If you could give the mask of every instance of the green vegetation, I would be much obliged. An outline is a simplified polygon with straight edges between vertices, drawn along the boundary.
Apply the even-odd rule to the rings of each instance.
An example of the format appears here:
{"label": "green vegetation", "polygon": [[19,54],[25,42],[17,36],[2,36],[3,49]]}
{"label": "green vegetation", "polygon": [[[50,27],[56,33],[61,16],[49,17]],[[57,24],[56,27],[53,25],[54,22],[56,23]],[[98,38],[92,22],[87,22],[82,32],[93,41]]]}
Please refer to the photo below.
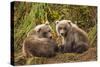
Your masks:
{"label": "green vegetation", "polygon": [[[31,64],[37,64],[54,63],[59,63],[68,62],[81,61],[85,61],[96,60],[97,54],[96,55],[97,43],[97,34],[96,36],[97,32],[97,8],[94,6],[82,6],[76,5],[54,4],[41,3],[19,2],[14,2],[14,23],[13,21],[14,25],[14,51],[15,61],[14,61],[16,65]],[[88,33],[89,41],[90,45],[90,49],[86,52],[82,54],[71,53],[67,53],[61,54],[63,53],[57,53],[57,55],[56,56],[51,58],[37,57],[28,58],[26,59],[22,57],[22,55],[21,50],[23,41],[25,38],[28,32],[37,25],[42,23],[46,23],[44,22],[49,21],[53,31],[53,36],[54,36],[53,38],[58,42],[56,43],[60,43],[61,41],[61,39],[58,39],[55,29],[55,24],[53,23],[57,20],[61,20],[64,19],[68,19],[73,21],[73,23],[77,24],[77,25]]]}

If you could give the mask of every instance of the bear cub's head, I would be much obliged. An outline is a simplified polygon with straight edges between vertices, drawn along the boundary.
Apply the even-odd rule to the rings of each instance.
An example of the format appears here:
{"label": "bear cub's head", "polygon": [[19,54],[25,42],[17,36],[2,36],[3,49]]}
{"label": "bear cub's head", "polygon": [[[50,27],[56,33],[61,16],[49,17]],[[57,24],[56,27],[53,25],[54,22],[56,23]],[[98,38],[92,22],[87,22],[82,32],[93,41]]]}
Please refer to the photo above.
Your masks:
{"label": "bear cub's head", "polygon": [[37,35],[40,37],[52,39],[51,29],[49,23],[45,23],[45,24],[38,25],[33,29],[35,30]]}
{"label": "bear cub's head", "polygon": [[63,37],[67,35],[67,34],[71,28],[71,26],[72,22],[69,20],[60,20],[62,21],[57,21],[55,22],[56,26],[56,29],[58,36],[63,36]]}

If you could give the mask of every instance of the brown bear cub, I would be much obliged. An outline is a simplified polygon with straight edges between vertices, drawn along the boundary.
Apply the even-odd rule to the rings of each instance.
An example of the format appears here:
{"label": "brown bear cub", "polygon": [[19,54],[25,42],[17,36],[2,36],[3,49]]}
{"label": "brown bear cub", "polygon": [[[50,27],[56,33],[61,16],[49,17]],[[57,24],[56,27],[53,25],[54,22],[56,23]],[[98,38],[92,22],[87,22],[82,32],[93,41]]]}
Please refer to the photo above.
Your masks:
{"label": "brown bear cub", "polygon": [[73,23],[69,20],[63,20],[59,21],[56,21],[56,29],[58,36],[61,36],[62,38],[62,45],[60,47],[60,51],[65,52],[71,52],[82,53],[87,50],[88,50],[89,47],[88,42],[88,37],[86,32],[81,29],[75,24]]}
{"label": "brown bear cub", "polygon": [[56,52],[58,48],[56,43],[52,38],[51,30],[49,24],[45,23],[46,24],[37,25],[33,30],[29,32],[26,38],[23,43],[22,52],[23,50],[23,55],[26,57],[32,56],[45,57],[51,57],[56,55]]}

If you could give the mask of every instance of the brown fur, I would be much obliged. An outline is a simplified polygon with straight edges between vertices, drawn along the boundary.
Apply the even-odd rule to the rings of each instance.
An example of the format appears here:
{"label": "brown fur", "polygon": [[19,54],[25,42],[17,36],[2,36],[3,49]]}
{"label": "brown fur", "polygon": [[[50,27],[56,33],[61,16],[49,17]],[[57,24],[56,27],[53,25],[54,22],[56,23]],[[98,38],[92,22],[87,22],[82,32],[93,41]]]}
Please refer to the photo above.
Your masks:
{"label": "brown fur", "polygon": [[55,51],[56,47],[57,47],[55,42],[47,38],[39,38],[33,35],[28,37],[24,40],[23,46],[23,50],[24,56],[40,56],[47,57],[51,57],[55,55],[55,53],[56,49]]}
{"label": "brown fur", "polygon": [[[89,45],[88,44],[88,37],[85,31],[84,31],[74,24],[69,20],[63,20],[59,21],[56,25],[56,28],[58,35],[62,36],[63,40],[62,38],[62,45],[60,46],[60,50],[63,52],[74,52],[81,53],[87,50],[88,50]],[[60,31],[59,27],[62,27]],[[63,34],[63,35],[60,34],[64,33]]]}
{"label": "brown fur", "polygon": [[[46,57],[51,57],[56,55],[57,45],[50,37],[51,37],[51,32],[49,30],[49,26],[48,28],[46,24],[45,26],[43,23],[43,25],[39,25],[39,28],[38,26],[34,29],[29,32],[26,38],[23,43],[23,47],[22,48],[23,54],[25,57],[34,56],[38,56],[41,57],[39,56]],[[46,34],[43,34],[43,32],[46,32]],[[46,26],[46,28],[44,27]],[[45,28],[45,31],[44,29]]]}

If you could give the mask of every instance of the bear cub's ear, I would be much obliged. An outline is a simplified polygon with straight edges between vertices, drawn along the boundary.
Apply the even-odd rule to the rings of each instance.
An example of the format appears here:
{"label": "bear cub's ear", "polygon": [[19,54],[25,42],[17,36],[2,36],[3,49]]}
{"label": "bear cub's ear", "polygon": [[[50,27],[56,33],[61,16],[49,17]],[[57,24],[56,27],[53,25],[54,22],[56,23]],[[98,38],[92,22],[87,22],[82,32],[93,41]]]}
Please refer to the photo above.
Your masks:
{"label": "bear cub's ear", "polygon": [[72,22],[70,21],[68,21],[68,23],[71,27],[72,26]]}
{"label": "bear cub's ear", "polygon": [[39,32],[41,31],[41,28],[40,28],[36,31]]}
{"label": "bear cub's ear", "polygon": [[59,22],[60,21],[55,21],[55,24],[58,24]]}
{"label": "bear cub's ear", "polygon": [[49,23],[50,22],[46,21],[45,25],[49,25]]}

